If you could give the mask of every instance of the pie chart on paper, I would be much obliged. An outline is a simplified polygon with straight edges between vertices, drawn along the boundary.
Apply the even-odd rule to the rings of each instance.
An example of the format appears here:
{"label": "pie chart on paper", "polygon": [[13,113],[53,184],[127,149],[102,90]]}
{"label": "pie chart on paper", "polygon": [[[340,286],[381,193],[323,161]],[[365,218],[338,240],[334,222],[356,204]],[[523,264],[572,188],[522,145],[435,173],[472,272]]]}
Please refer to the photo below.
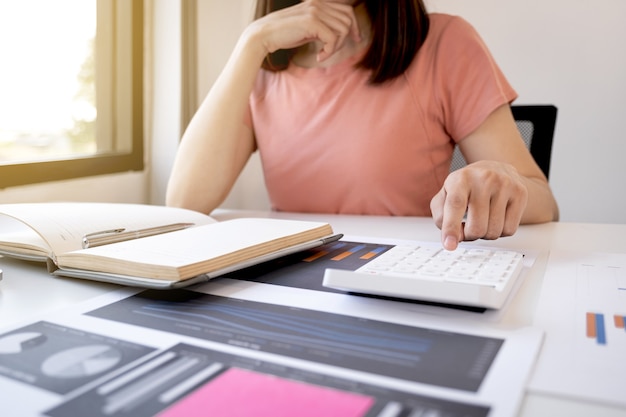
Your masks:
{"label": "pie chart on paper", "polygon": [[46,336],[38,332],[22,332],[0,337],[0,355],[11,354],[17,354],[34,347],[40,345],[46,341]]}
{"label": "pie chart on paper", "polygon": [[111,369],[121,361],[122,355],[120,351],[109,346],[105,345],[87,345],[73,348],[61,351],[50,356],[42,363],[41,368],[42,372],[47,376],[66,379],[69,378],[79,378],[94,375]]}

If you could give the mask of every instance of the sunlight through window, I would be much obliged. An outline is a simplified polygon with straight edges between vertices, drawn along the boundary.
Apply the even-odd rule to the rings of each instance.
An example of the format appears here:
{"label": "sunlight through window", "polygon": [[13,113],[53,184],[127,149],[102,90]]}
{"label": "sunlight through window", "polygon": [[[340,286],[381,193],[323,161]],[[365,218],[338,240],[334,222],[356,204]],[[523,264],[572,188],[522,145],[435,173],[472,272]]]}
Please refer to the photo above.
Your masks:
{"label": "sunlight through window", "polygon": [[97,14],[97,0],[0,0],[0,142],[0,163],[26,161],[46,160],[92,154],[96,152],[96,135],[95,44]]}

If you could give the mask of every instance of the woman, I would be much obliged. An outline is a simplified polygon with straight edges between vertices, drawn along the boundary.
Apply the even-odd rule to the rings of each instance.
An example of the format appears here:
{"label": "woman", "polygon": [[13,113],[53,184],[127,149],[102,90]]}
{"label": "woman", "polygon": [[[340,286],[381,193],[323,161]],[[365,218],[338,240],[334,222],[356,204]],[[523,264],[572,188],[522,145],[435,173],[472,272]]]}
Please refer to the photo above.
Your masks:
{"label": "woman", "polygon": [[[252,152],[259,149],[270,199],[275,210],[360,214],[432,216],[442,232],[443,247],[452,251],[461,240],[490,239],[512,235],[520,224],[557,220],[558,208],[546,179],[519,136],[508,104],[517,97],[474,29],[461,18],[440,14],[427,14],[422,0],[329,0],[285,1],[258,0],[256,19],[245,29],[227,63],[184,134],[168,186],[167,203],[209,213],[224,200]],[[448,175],[454,143],[458,144],[469,165]]]}

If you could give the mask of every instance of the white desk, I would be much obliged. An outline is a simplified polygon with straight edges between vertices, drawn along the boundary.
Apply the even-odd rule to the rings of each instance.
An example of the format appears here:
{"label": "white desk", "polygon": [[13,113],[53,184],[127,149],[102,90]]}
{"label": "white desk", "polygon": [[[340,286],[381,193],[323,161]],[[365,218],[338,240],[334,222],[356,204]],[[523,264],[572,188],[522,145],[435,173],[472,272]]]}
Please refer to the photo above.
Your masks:
{"label": "white desk", "polygon": [[[491,242],[494,246],[518,249],[528,249],[540,251],[530,275],[513,302],[503,315],[501,324],[530,325],[537,303],[549,249],[626,253],[626,224],[615,225],[595,224],[551,223],[521,227],[515,236]],[[4,326],[37,317],[40,318],[53,311],[88,299],[117,288],[113,285],[68,279],[52,278],[41,265],[0,258],[0,266],[4,271],[4,280],[0,282],[0,325]],[[219,220],[237,217],[272,217],[322,220],[331,223],[336,231],[347,235],[431,241],[439,241],[440,232],[429,218],[356,216],[310,215],[299,214],[217,210],[213,216]],[[546,416],[626,416],[626,410],[582,401],[528,393],[525,398],[520,412],[521,416],[535,417]]]}

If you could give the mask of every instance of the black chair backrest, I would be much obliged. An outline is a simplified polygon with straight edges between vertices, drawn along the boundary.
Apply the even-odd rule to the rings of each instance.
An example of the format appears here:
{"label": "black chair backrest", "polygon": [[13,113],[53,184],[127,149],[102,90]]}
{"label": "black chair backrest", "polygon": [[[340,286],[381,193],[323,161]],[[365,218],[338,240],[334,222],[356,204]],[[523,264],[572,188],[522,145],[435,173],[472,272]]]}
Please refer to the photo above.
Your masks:
{"label": "black chair backrest", "polygon": [[[557,116],[557,108],[553,105],[512,105],[511,109],[519,131],[526,145],[529,149],[531,154],[548,179],[549,176],[552,148],[554,134]],[[456,147],[454,152],[450,170],[451,172],[466,165],[466,163],[458,147]]]}

